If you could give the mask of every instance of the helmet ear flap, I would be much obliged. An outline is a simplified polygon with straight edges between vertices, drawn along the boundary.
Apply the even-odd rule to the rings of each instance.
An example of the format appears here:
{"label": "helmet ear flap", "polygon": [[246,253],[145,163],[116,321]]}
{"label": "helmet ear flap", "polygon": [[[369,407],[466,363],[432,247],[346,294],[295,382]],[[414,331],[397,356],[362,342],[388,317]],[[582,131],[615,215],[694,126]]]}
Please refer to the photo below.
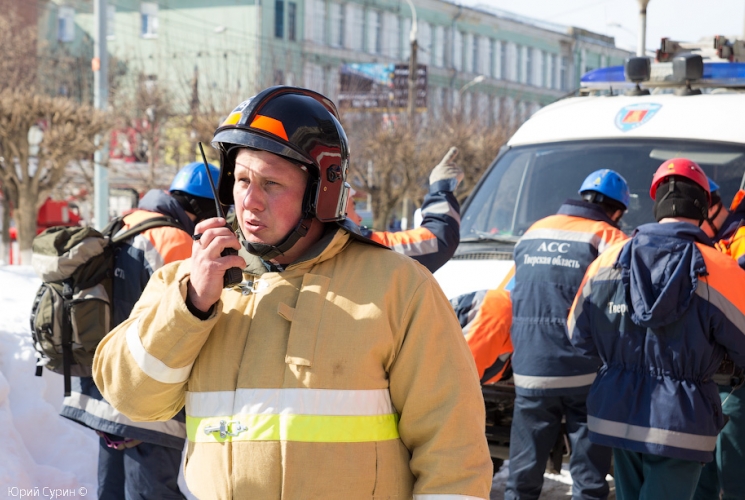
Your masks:
{"label": "helmet ear flap", "polygon": [[225,206],[229,206],[234,204],[233,195],[233,189],[235,181],[234,175],[235,165],[235,158],[238,152],[239,147],[232,147],[227,150],[221,145],[219,149],[220,153],[220,172],[217,186],[218,200]]}

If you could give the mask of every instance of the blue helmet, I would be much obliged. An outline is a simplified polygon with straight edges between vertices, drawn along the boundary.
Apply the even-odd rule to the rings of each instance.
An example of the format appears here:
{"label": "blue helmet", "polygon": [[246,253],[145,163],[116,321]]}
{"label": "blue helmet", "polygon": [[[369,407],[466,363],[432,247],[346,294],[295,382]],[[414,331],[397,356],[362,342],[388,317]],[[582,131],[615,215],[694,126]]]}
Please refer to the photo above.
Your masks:
{"label": "blue helmet", "polygon": [[[194,162],[187,165],[180,170],[175,177],[169,189],[170,192],[178,191],[192,196],[214,200],[214,196],[202,162]],[[213,182],[217,185],[219,177],[219,169],[208,163]]]}
{"label": "blue helmet", "polygon": [[719,190],[720,188],[718,184],[709,177],[707,175],[709,187],[710,192],[712,193]]}
{"label": "blue helmet", "polygon": [[601,194],[621,204],[627,209],[630,202],[630,194],[627,182],[621,175],[614,171],[609,169],[601,169],[590,174],[583,182],[579,190],[579,194],[583,194],[588,191],[593,191]]}

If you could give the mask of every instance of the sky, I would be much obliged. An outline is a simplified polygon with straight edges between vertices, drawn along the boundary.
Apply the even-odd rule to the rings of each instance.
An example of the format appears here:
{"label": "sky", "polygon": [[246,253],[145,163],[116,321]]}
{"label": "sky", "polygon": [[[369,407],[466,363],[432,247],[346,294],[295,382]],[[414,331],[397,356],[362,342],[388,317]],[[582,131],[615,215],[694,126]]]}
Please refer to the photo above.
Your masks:
{"label": "sky", "polygon": [[[634,51],[637,45],[639,21],[639,3],[635,0],[454,0],[458,3],[471,6],[482,4],[529,17],[555,23],[583,28],[602,34],[615,37],[617,46]],[[659,48],[659,40],[664,37],[679,41],[697,41],[702,37],[721,35],[742,37],[745,26],[745,0],[650,0],[647,9],[647,48],[653,50]]]}
{"label": "sky", "polygon": [[[93,431],[59,416],[63,395],[63,377],[45,369],[41,378],[35,376],[35,357],[29,329],[29,314],[35,294],[40,282],[30,266],[8,266],[0,264],[0,364],[0,427],[3,436],[0,448],[0,498],[27,498],[32,499],[53,498],[53,492],[57,491],[56,497],[62,496],[60,491],[74,491],[76,498],[96,498],[98,438]],[[546,474],[541,500],[565,500],[571,492],[571,477],[566,469],[560,474]],[[490,500],[503,500],[504,485],[508,471],[504,466],[494,477]],[[182,475],[178,482],[189,500],[196,498],[187,492]],[[36,489],[38,494],[28,494]]]}

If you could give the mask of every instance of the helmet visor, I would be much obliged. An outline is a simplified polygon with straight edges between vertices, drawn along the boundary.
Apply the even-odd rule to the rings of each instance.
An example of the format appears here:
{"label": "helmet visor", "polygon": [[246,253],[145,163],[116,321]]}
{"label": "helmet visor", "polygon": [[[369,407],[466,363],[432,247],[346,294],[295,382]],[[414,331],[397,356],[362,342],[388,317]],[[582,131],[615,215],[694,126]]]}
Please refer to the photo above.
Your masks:
{"label": "helmet visor", "polygon": [[239,129],[229,129],[218,132],[212,140],[213,147],[220,148],[219,144],[223,143],[247,147],[259,150],[267,151],[297,162],[308,165],[314,165],[312,160],[296,150],[271,139],[258,134]]}

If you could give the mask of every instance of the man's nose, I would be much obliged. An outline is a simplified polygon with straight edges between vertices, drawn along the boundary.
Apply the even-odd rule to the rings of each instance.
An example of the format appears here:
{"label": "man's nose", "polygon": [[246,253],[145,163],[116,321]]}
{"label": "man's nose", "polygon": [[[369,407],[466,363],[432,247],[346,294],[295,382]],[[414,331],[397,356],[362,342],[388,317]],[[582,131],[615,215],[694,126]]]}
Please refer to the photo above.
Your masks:
{"label": "man's nose", "polygon": [[254,183],[250,183],[243,196],[242,205],[244,209],[252,211],[263,211],[265,207],[264,197],[260,188]]}

